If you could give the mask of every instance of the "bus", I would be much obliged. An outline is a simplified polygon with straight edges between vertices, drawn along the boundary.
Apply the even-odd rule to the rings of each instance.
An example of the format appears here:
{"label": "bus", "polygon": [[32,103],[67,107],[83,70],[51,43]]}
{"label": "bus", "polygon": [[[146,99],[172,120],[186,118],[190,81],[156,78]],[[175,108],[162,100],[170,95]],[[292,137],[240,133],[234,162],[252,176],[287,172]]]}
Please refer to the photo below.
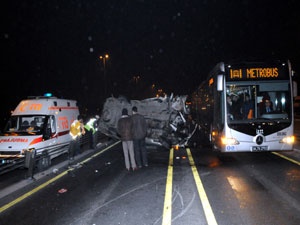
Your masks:
{"label": "bus", "polygon": [[291,151],[295,140],[294,133],[294,124],[293,97],[297,95],[294,86],[293,77],[294,73],[289,60],[283,61],[276,60],[267,62],[240,62],[228,63],[220,62],[213,68],[206,80],[202,82],[198,88],[190,96],[190,112],[192,117],[200,127],[201,137],[202,141],[207,141],[211,145],[213,149],[222,152],[245,152],[280,151]]}

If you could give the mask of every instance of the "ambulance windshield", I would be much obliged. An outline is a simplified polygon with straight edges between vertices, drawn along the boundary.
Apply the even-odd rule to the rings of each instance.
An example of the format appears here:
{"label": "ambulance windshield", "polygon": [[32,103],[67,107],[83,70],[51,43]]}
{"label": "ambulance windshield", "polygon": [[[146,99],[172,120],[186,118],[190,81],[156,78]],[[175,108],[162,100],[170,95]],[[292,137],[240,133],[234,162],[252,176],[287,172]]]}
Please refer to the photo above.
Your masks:
{"label": "ambulance windshield", "polygon": [[11,135],[15,134],[22,135],[32,135],[41,134],[43,130],[44,126],[45,128],[44,124],[46,121],[46,116],[42,115],[23,115],[19,116],[12,116],[8,121],[5,127],[4,132],[6,135]]}

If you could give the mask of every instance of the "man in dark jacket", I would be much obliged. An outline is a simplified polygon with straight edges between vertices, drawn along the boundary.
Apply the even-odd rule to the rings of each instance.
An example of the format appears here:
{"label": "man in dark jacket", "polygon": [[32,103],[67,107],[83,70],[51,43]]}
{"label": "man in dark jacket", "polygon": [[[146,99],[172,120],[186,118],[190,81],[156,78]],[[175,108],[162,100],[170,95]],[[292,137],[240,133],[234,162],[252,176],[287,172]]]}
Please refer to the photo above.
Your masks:
{"label": "man in dark jacket", "polygon": [[135,156],[136,162],[139,168],[141,168],[143,164],[146,168],[148,165],[147,152],[146,150],[145,139],[147,132],[147,124],[145,118],[140,114],[139,114],[136,106],[135,105],[132,109],[132,111],[133,115],[131,116],[133,124],[133,141]]}
{"label": "man in dark jacket", "polygon": [[128,116],[128,111],[125,107],[122,111],[122,115],[117,124],[117,131],[121,138],[124,156],[126,169],[129,171],[131,166],[133,170],[137,170],[136,165],[134,152],[133,143],[133,125],[131,117]]}

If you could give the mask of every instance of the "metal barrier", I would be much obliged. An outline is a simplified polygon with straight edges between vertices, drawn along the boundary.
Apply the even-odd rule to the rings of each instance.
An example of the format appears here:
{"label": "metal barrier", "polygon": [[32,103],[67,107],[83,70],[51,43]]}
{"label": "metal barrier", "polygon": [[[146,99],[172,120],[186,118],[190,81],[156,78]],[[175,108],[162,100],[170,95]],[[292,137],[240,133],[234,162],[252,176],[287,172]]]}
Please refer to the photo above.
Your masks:
{"label": "metal barrier", "polygon": [[28,168],[27,173],[27,177],[33,178],[34,173],[34,169],[36,160],[36,151],[34,150],[30,151],[26,151],[25,156],[25,168]]}
{"label": "metal barrier", "polygon": [[10,157],[12,158],[2,158],[0,162],[0,175],[7,173],[18,168],[20,168],[24,167],[24,158],[16,158]]}
{"label": "metal barrier", "polygon": [[[69,143],[63,144],[52,146],[46,148],[36,149],[30,151],[26,151],[24,157],[18,158],[12,156],[11,158],[6,158],[0,159],[0,175],[11,171],[20,168],[24,168],[28,169],[27,173],[27,177],[33,177],[36,170],[39,171],[45,170],[47,168],[51,166],[51,160],[63,154],[68,153],[69,147]],[[83,150],[87,149],[90,140],[89,133],[88,133],[80,138],[80,145]],[[98,141],[104,140],[107,136],[97,131],[96,136]]]}

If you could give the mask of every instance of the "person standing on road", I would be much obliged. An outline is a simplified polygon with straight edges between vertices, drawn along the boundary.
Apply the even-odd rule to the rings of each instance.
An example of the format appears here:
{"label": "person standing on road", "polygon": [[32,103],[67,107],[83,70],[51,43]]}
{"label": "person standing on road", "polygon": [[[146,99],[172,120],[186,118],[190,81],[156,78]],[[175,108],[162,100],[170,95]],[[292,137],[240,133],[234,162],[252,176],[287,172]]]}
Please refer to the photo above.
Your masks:
{"label": "person standing on road", "polygon": [[135,156],[136,162],[138,167],[141,168],[143,164],[146,168],[148,165],[147,152],[146,147],[145,140],[147,132],[147,124],[145,119],[143,115],[139,114],[136,106],[133,106],[132,110],[133,116],[132,114],[133,130],[133,141]]}
{"label": "person standing on road", "polygon": [[81,115],[78,115],[77,120],[74,120],[71,125],[69,134],[72,138],[72,139],[69,146],[69,160],[73,160],[75,155],[79,154],[80,152],[80,137],[85,134],[84,124],[83,123],[83,119]]}
{"label": "person standing on road", "polygon": [[123,108],[121,117],[118,121],[117,126],[117,131],[121,138],[124,156],[126,169],[129,171],[131,166],[133,170],[137,170],[136,165],[134,152],[133,141],[133,125],[131,117],[128,116],[128,110],[125,108]]}
{"label": "person standing on road", "polygon": [[90,118],[88,122],[84,125],[84,128],[88,131],[89,139],[89,147],[92,149],[96,149],[97,142],[97,138],[96,134],[98,129],[98,125],[99,115],[95,115],[97,116]]}

